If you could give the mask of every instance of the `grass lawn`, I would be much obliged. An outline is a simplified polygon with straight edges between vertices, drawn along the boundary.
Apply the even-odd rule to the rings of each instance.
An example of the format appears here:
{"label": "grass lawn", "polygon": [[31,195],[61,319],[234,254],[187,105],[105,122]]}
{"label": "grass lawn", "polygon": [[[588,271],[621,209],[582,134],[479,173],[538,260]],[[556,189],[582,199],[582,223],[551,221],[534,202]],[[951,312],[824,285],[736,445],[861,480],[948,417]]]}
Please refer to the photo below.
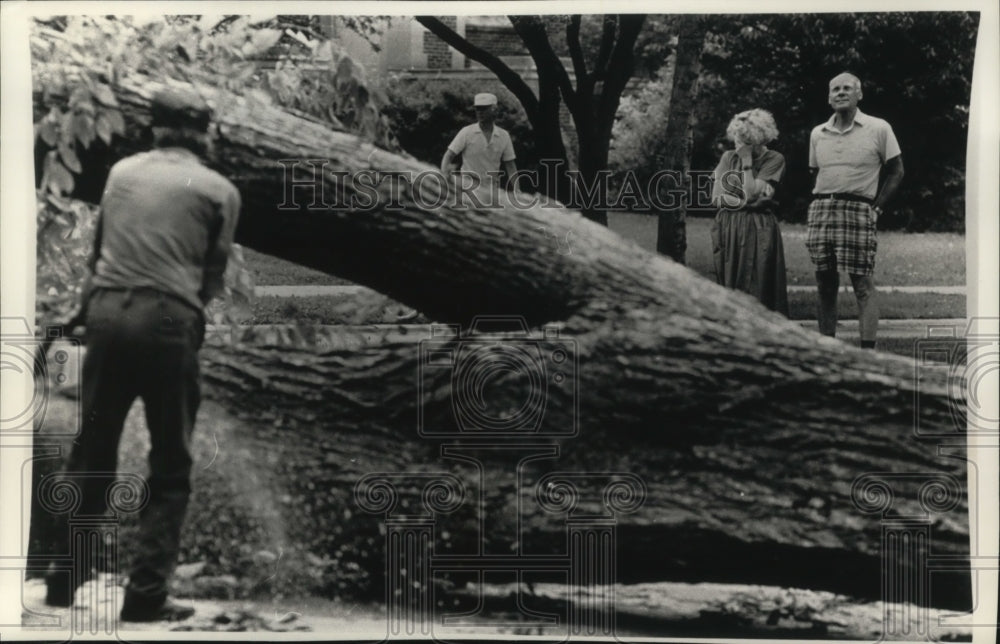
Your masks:
{"label": "grass lawn", "polygon": [[[875,277],[877,285],[923,285],[956,286],[965,284],[965,235],[953,233],[916,233],[882,232],[879,236],[878,260]],[[351,282],[249,249],[243,249],[257,285],[337,285]],[[805,247],[805,225],[781,224],[789,285],[815,285],[814,272]],[[711,217],[690,217],[687,222],[687,266],[708,277],[714,278],[710,237]],[[624,237],[634,240],[648,250],[655,250],[656,220],[655,216],[627,213],[609,213],[610,228]]]}
{"label": "grass lawn", "polygon": [[[951,233],[916,233],[882,232],[879,236],[878,263],[875,274],[876,284],[884,286],[957,286],[965,284],[965,239],[963,235]],[[342,298],[310,297],[284,298],[260,297],[255,304],[252,324],[281,323],[291,320],[327,324],[360,323],[373,313],[378,321],[391,321],[397,313],[381,309],[377,302],[359,304]],[[881,314],[884,319],[921,318],[957,318],[966,316],[966,299],[964,295],[897,293],[882,292],[880,302]],[[245,248],[245,257],[258,285],[343,285],[351,282]],[[789,285],[815,286],[814,272],[805,247],[805,225],[782,224],[782,232]],[[687,222],[687,266],[710,279],[714,279],[710,234],[711,217],[690,217]],[[650,250],[655,250],[656,222],[655,216],[627,213],[609,213],[610,228]],[[789,293],[790,318],[800,320],[814,319],[816,294],[811,291]],[[857,310],[853,295],[842,292],[838,305],[841,318],[856,318]],[[845,274],[840,282],[848,286],[849,280]]]}
{"label": "grass lawn", "polygon": [[[880,319],[936,319],[965,317],[966,299],[965,295],[900,293],[882,292],[879,296]],[[816,320],[816,294],[812,292],[789,292],[789,318],[795,320]],[[852,320],[857,318],[858,312],[856,301],[852,293],[846,293],[842,290],[838,299],[838,318],[844,320]]]}
{"label": "grass lawn", "polygon": [[[965,236],[957,233],[920,233],[880,232],[875,278],[877,285],[914,285],[957,286],[966,284],[965,263]],[[799,224],[781,224],[788,285],[815,285],[814,271],[805,246],[806,226]],[[711,217],[688,217],[686,265],[707,277],[714,278],[714,272],[710,237]],[[609,226],[623,236],[634,240],[648,250],[655,250],[656,220],[655,216],[627,213],[610,213]],[[845,275],[842,283],[848,283]]]}
{"label": "grass lawn", "polygon": [[[913,338],[880,337],[877,342],[877,349],[882,352],[895,354],[901,356],[915,359],[922,364],[945,366],[967,365],[967,349],[964,342],[957,342],[954,350],[948,353],[923,350],[920,344],[921,340]],[[854,338],[843,338],[853,343]]]}
{"label": "grass lawn", "polygon": [[[289,297],[259,296],[254,299],[251,310],[252,316],[247,324],[260,325],[296,323],[310,325],[353,325],[394,323],[400,315],[410,311],[407,307],[398,304],[386,297],[368,291],[363,293],[346,296],[295,296]],[[422,316],[413,322],[427,322]]]}
{"label": "grass lawn", "polygon": [[246,263],[253,276],[255,284],[260,286],[279,285],[341,285],[352,284],[348,281],[323,272],[303,267],[294,263],[244,247],[243,250]]}

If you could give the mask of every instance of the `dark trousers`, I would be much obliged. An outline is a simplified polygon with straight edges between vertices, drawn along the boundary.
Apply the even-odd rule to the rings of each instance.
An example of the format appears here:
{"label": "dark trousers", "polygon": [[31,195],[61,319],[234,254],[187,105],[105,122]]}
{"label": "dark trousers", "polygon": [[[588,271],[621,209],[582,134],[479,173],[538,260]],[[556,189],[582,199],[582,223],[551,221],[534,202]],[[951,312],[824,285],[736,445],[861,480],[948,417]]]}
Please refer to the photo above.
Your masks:
{"label": "dark trousers", "polygon": [[[82,375],[82,428],[73,444],[66,466],[66,477],[80,489],[79,515],[100,515],[106,513],[108,484],[116,472],[118,448],[125,418],[136,397],[143,398],[151,445],[149,455],[148,502],[140,511],[139,534],[127,592],[156,603],[166,597],[167,582],[176,564],[181,530],[190,492],[190,440],[200,399],[197,354],[204,336],[204,322],[201,312],[170,295],[149,289],[123,290],[96,289],[89,302],[86,323],[86,353]],[[87,571],[87,552],[76,553],[75,569]]]}

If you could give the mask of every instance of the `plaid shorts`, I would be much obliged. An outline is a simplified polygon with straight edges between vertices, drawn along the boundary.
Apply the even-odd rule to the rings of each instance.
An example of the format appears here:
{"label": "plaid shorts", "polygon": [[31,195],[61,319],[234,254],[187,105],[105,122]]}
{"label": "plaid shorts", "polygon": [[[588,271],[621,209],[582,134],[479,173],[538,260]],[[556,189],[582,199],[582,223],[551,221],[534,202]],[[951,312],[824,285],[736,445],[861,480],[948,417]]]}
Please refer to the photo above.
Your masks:
{"label": "plaid shorts", "polygon": [[808,229],[806,245],[817,271],[833,271],[840,270],[852,275],[871,275],[874,271],[877,242],[875,214],[867,203],[835,199],[818,199],[811,202],[808,212]]}

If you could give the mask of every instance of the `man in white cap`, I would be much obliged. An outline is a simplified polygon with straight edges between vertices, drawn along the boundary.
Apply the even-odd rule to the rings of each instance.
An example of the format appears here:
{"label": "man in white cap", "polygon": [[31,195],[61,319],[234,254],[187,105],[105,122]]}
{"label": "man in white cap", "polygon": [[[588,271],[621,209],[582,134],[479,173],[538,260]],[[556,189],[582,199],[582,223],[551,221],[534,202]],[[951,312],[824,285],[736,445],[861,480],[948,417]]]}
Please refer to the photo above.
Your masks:
{"label": "man in white cap", "polygon": [[441,172],[447,176],[455,170],[455,156],[462,155],[461,171],[466,185],[470,183],[464,176],[478,177],[478,181],[472,180],[473,187],[481,185],[492,189],[501,167],[509,180],[516,173],[515,154],[509,133],[495,124],[497,97],[491,93],[480,93],[475,95],[474,102],[477,118],[477,123],[467,126],[460,131],[449,145],[441,162]]}

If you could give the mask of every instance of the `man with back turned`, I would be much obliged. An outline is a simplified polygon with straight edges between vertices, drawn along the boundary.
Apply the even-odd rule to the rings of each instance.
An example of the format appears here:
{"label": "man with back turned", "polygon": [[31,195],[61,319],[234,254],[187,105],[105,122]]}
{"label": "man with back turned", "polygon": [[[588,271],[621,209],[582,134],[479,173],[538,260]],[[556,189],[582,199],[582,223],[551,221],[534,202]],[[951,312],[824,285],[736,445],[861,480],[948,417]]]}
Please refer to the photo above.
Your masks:
{"label": "man with back turned", "polygon": [[[71,448],[64,475],[80,492],[79,514],[100,515],[107,511],[106,490],[116,471],[118,447],[126,415],[137,396],[143,399],[150,440],[148,487],[148,502],[141,510],[135,553],[121,612],[122,621],[182,620],[195,612],[168,599],[168,581],[176,565],[182,526],[190,494],[191,436],[200,399],[198,354],[205,332],[204,306],[223,289],[223,278],[240,208],[240,194],[231,182],[199,161],[209,149],[211,112],[201,99],[175,90],[162,90],[154,96],[151,108],[154,149],[121,160],[111,168],[104,193],[90,266],[92,275],[84,296],[87,349],[82,374],[82,427]],[[72,570],[51,570],[47,578],[47,604],[61,606],[72,605],[77,587],[93,575],[95,553],[85,548],[73,554]],[[71,550],[68,531],[65,551]]]}

